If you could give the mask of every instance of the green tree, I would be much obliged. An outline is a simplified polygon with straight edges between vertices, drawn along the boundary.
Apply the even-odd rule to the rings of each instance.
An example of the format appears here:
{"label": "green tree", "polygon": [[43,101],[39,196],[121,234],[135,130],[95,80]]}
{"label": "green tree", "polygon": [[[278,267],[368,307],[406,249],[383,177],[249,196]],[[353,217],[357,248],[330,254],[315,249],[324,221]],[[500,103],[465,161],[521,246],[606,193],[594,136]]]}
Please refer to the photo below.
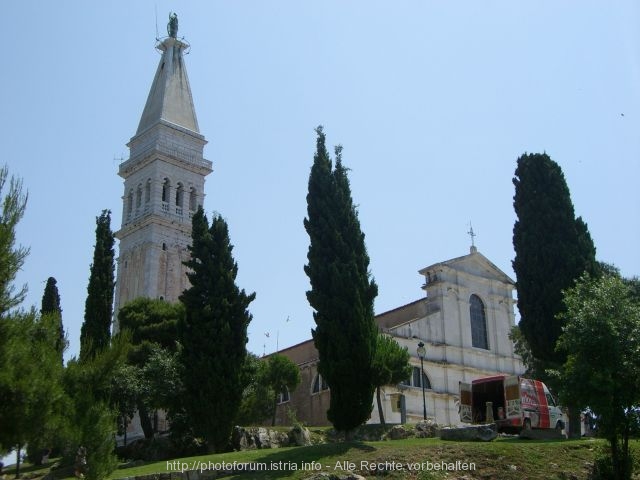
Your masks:
{"label": "green tree", "polygon": [[81,329],[80,344],[81,342],[80,357],[81,361],[87,360],[98,351],[107,347],[110,340],[110,330],[111,324],[115,281],[114,276],[114,236],[110,226],[110,210],[104,210],[96,220],[96,242],[94,250],[93,262],[91,266],[85,310],[84,321]]}
{"label": "green tree", "polygon": [[272,425],[275,426],[276,420],[276,407],[279,395],[286,391],[290,392],[298,386],[301,380],[300,371],[298,366],[288,358],[277,353],[270,356],[267,362],[266,377],[266,381],[273,393],[272,401],[273,409]]}
{"label": "green tree", "polygon": [[[0,195],[3,195],[2,200],[0,223],[0,318],[4,317],[9,310],[19,305],[23,300],[27,291],[27,285],[23,286],[17,290],[13,282],[18,272],[22,267],[29,252],[28,248],[15,246],[15,228],[25,213],[28,195],[22,191],[22,181],[13,177],[9,178],[8,168],[5,166],[0,169]],[[8,193],[6,191],[8,181]]]}
{"label": "green tree", "polygon": [[14,313],[2,319],[5,350],[3,354],[3,367],[0,371],[0,443],[4,448],[15,447],[17,451],[17,475],[19,474],[21,450],[26,444],[42,447],[53,438],[57,425],[61,421],[56,408],[63,394],[61,386],[62,365],[57,359],[57,352],[54,346],[57,332],[50,324],[40,321],[34,311]]}
{"label": "green tree", "polygon": [[310,241],[305,271],[310,280],[311,290],[307,292],[307,298],[314,311],[315,328],[312,332],[315,345],[319,353],[319,372],[331,387],[330,407],[326,415],[337,430],[348,432],[366,421],[371,414],[374,376],[372,365],[374,359],[378,332],[374,321],[373,302],[377,294],[377,286],[369,273],[369,260],[356,209],[353,203],[346,169],[342,164],[341,147],[336,147],[336,167],[332,170],[332,162],[325,146],[325,136],[321,126],[316,129],[317,147],[309,179],[307,201],[307,217],[304,222]]}
{"label": "green tree", "polygon": [[558,347],[569,352],[565,363],[561,369],[562,388],[560,394],[567,402],[588,408],[597,415],[598,431],[609,441],[611,456],[609,462],[600,462],[596,467],[604,474],[604,478],[631,479],[632,460],[629,449],[630,433],[637,422],[638,408],[640,404],[640,315],[640,304],[631,287],[618,276],[608,274],[594,279],[585,274],[574,287],[565,292],[564,299],[566,310],[559,315],[566,326],[558,342]]}
{"label": "green tree", "polygon": [[63,377],[64,388],[71,402],[68,414],[70,424],[65,453],[67,460],[72,461],[79,446],[85,447],[87,454],[87,466],[86,479],[91,480],[103,480],[118,466],[114,450],[114,438],[116,431],[118,411],[113,406],[113,382],[126,360],[130,339],[126,333],[121,333],[106,346],[81,362],[74,358],[69,361]]}
{"label": "green tree", "polygon": [[127,446],[127,428],[136,411],[138,402],[141,396],[142,386],[141,370],[136,366],[128,364],[122,364],[116,371],[112,381],[112,390],[111,394],[112,404],[116,409],[118,416],[118,434],[123,436],[123,444]]}
{"label": "green tree", "polygon": [[238,268],[233,258],[227,223],[220,216],[214,217],[210,227],[201,206],[193,216],[191,258],[185,265],[191,270],[187,275],[192,286],[179,297],[186,310],[185,318],[178,324],[178,336],[182,345],[181,363],[184,367],[184,386],[183,405],[195,434],[204,437],[210,446],[219,451],[227,447],[234,419],[238,410],[244,387],[241,374],[246,355],[247,331],[251,318],[248,307],[255,297],[255,293],[248,295],[235,284]]}
{"label": "green tree", "polygon": [[[519,341],[519,349],[530,352],[528,369],[537,377],[558,388],[548,371],[559,368],[566,361],[567,350],[555,348],[564,324],[563,317],[557,315],[564,311],[562,291],[571,287],[584,272],[595,273],[597,265],[595,259],[595,249],[586,225],[580,217],[576,218],[568,187],[561,167],[546,154],[524,154],[518,160],[513,182],[515,187],[514,207],[517,218],[513,231],[514,254],[513,267],[517,279],[518,307],[521,317],[518,327],[522,331],[522,336],[514,335]],[[579,411],[569,405],[571,436],[579,436]]]}
{"label": "green tree", "polygon": [[60,298],[57,286],[57,280],[53,277],[49,277],[46,284],[42,299],[40,312],[42,316],[50,315],[51,321],[55,323],[58,333],[55,341],[55,345],[60,357],[61,362],[63,363],[63,355],[68,343],[65,334],[62,319],[62,311],[60,302]]}
{"label": "green tree", "polygon": [[[177,407],[163,396],[163,391],[175,392],[180,390],[181,384],[179,375],[173,373],[176,367],[173,363],[176,359],[177,345],[176,339],[178,322],[184,315],[184,306],[180,303],[171,303],[159,299],[139,298],[129,302],[119,309],[118,320],[121,331],[130,332],[132,345],[128,355],[128,365],[136,369],[139,383],[134,393],[130,386],[124,384],[116,385],[128,398],[127,390],[136,395],[136,403],[143,431],[146,438],[152,438],[155,432],[151,414],[158,409],[168,409],[170,417]],[[168,369],[165,373],[151,371],[160,362],[165,362]],[[178,383],[174,385],[165,385],[169,381]],[[126,410],[129,405],[122,405]],[[124,414],[123,419],[130,418]],[[130,375],[135,374],[129,370]]]}
{"label": "green tree", "polygon": [[254,425],[259,424],[266,419],[271,418],[274,414],[275,406],[272,400],[274,397],[274,391],[268,384],[266,380],[267,376],[268,362],[262,360],[254,354],[248,352],[243,369],[243,382],[244,388],[240,405],[236,418],[236,423],[240,425]]}
{"label": "green tree", "polygon": [[380,422],[384,426],[386,425],[381,401],[381,387],[388,385],[395,385],[409,378],[411,374],[411,367],[409,363],[410,356],[407,347],[402,347],[391,337],[379,333],[377,340],[376,356],[374,360],[374,383],[376,387],[376,398]]}

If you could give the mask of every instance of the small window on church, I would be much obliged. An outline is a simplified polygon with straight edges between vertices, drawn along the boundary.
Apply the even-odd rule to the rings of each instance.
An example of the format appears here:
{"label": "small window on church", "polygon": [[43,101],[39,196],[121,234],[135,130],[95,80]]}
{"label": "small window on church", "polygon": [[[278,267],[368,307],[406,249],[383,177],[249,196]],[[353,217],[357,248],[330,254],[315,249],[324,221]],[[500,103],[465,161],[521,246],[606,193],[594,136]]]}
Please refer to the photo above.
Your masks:
{"label": "small window on church", "polygon": [[320,393],[322,391],[327,390],[330,388],[329,387],[324,379],[320,374],[316,374],[313,384],[312,389],[312,394]]}
{"label": "small window on church", "polygon": [[177,207],[182,207],[183,205],[184,189],[182,184],[178,183],[176,190],[176,202],[175,202]]}
{"label": "small window on church", "polygon": [[189,210],[192,211],[196,211],[197,205],[197,198],[196,191],[194,187],[191,187],[190,191],[189,200]]}
{"label": "small window on church", "polygon": [[168,178],[165,178],[163,182],[162,189],[162,201],[165,202],[169,202],[169,198],[170,182]]}
{"label": "small window on church", "polygon": [[485,308],[482,300],[475,294],[470,296],[470,318],[472,342],[472,346],[477,348],[488,349],[488,340]]}
{"label": "small window on church", "polygon": [[129,193],[127,201],[127,213],[128,217],[130,217],[132,213],[133,209],[133,191],[132,189]]}
{"label": "small window on church", "polygon": [[136,208],[139,209],[142,203],[142,186],[140,183],[137,188],[136,197]]}
{"label": "small window on church", "polygon": [[145,186],[145,203],[149,203],[151,199],[151,179],[148,179]]}

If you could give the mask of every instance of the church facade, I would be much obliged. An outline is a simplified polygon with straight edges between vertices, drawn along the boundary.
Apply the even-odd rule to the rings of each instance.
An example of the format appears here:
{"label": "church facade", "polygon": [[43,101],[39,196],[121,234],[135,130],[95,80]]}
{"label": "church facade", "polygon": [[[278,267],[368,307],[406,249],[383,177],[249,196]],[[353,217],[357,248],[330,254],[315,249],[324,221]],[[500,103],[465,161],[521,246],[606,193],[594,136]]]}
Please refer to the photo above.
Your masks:
{"label": "church facade", "polygon": [[155,298],[175,302],[188,286],[184,261],[189,259],[188,247],[191,243],[191,216],[203,202],[205,177],[212,172],[212,163],[203,156],[204,146],[207,142],[199,129],[184,59],[189,44],[177,38],[177,16],[174,27],[168,30],[169,36],[157,42],[156,48],[162,53],[136,133],[129,142],[130,158],[120,165],[118,173],[124,180],[123,210],[121,228],[114,234],[120,240],[114,308],[114,331],[118,332],[117,313],[121,306],[138,297]]}
{"label": "church facade", "polygon": [[[522,374],[525,369],[509,337],[510,328],[515,325],[513,292],[515,288],[514,281],[472,246],[470,254],[432,265],[419,271],[424,281],[422,287],[427,296],[379,315],[375,319],[382,333],[391,337],[400,345],[408,348],[412,370],[411,377],[401,384],[382,387],[381,400],[385,421],[389,423],[416,422],[426,417],[442,425],[458,425],[459,382],[470,382],[475,379],[498,374]],[[284,392],[277,408],[277,423],[286,424],[293,413],[298,420],[310,425],[327,425],[326,411],[329,406],[330,388],[317,372],[318,352],[310,340],[278,352],[300,365],[302,383],[292,392]],[[374,395],[370,423],[380,423]],[[420,351],[424,372],[423,376],[418,347],[422,344],[425,351]]]}

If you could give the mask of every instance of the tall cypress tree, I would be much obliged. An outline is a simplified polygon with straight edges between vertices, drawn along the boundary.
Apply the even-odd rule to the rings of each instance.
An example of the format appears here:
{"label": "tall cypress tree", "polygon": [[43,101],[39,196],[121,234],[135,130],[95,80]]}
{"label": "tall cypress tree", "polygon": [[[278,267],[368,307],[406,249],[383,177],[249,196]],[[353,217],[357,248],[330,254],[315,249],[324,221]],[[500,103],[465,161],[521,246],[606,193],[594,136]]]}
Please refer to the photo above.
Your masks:
{"label": "tall cypress tree", "polygon": [[90,268],[90,275],[85,310],[84,322],[81,328],[81,340],[80,361],[84,360],[94,356],[96,352],[106,347],[110,340],[110,330],[112,318],[115,280],[114,275],[114,236],[110,226],[110,210],[104,210],[96,220],[96,242],[94,250],[93,262]]}
{"label": "tall cypress tree", "polygon": [[63,354],[67,344],[62,319],[62,311],[60,302],[60,298],[57,286],[57,280],[53,277],[49,277],[46,284],[42,300],[40,313],[44,316],[48,316],[56,323],[55,327],[58,333],[56,339],[55,347],[59,354],[62,362],[63,360]]}
{"label": "tall cypress tree", "polygon": [[377,337],[377,328],[374,321],[373,302],[377,294],[377,286],[369,273],[369,260],[356,209],[353,203],[346,169],[342,164],[341,147],[336,147],[336,168],[332,170],[332,162],[326,149],[322,126],[316,129],[317,137],[317,148],[309,179],[307,200],[308,216],[304,222],[310,241],[305,271],[310,280],[311,290],[307,292],[307,298],[314,311],[315,328],[312,332],[315,345],[319,353],[318,370],[330,387],[331,399],[327,416],[337,430],[347,432],[365,422],[371,414],[373,394],[375,383],[372,367],[375,356]]}
{"label": "tall cypress tree", "polygon": [[596,273],[595,248],[586,225],[580,217],[576,218],[568,187],[561,167],[546,154],[524,154],[518,160],[513,182],[515,186],[514,207],[517,218],[513,232],[515,256],[513,266],[517,279],[518,307],[521,317],[519,326],[527,342],[535,362],[534,370],[539,377],[546,378],[546,368],[556,368],[564,362],[567,353],[556,350],[556,344],[564,323],[556,317],[564,308],[562,291],[571,287],[583,272]]}
{"label": "tall cypress tree", "polygon": [[178,335],[183,347],[181,360],[185,368],[184,378],[185,394],[183,398],[183,405],[195,434],[204,437],[217,452],[227,447],[233,423],[239,407],[243,389],[242,370],[246,355],[247,329],[252,318],[247,309],[255,297],[255,293],[248,295],[235,284],[238,268],[234,260],[226,222],[220,216],[214,217],[210,227],[201,206],[193,217],[191,259],[184,264],[192,270],[187,275],[192,286],[179,297],[186,310],[185,318],[178,323]]}

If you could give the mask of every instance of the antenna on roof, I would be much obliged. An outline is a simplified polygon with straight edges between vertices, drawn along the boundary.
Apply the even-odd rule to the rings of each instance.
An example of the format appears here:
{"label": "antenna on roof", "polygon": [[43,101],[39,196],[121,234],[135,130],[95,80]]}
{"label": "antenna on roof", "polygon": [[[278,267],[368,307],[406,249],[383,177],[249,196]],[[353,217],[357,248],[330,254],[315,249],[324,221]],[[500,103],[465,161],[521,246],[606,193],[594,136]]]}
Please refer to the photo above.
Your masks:
{"label": "antenna on roof", "polygon": [[157,13],[157,4],[155,4],[155,18],[156,36],[156,41],[159,41],[158,22]]}

